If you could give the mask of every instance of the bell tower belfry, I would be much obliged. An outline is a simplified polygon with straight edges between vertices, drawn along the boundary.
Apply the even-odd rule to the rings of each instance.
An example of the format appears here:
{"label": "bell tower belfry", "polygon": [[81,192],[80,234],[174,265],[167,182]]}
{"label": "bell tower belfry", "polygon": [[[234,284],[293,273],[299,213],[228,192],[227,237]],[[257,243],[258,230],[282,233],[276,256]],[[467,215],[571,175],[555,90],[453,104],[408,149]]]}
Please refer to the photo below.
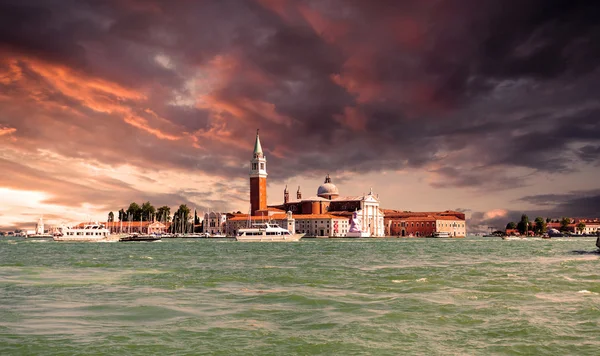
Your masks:
{"label": "bell tower belfry", "polygon": [[266,183],[267,177],[266,162],[266,158],[263,153],[259,137],[259,131],[257,128],[256,138],[254,148],[253,157],[251,161],[249,176],[250,176],[250,193],[251,215],[256,215],[256,211],[267,209],[267,196]]}

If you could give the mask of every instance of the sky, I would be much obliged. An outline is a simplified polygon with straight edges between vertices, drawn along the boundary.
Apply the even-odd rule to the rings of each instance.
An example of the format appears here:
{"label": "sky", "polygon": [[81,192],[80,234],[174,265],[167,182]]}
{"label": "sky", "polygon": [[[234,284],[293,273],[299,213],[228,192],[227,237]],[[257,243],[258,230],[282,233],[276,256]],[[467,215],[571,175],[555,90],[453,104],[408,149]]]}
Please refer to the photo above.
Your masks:
{"label": "sky", "polygon": [[412,211],[464,210],[470,232],[486,231],[490,226],[500,228],[524,213],[534,216],[600,217],[600,5],[594,1],[410,0],[403,1],[323,0],[230,0],[208,1],[110,0],[4,0],[0,2],[0,230],[34,226],[41,214],[47,222],[106,220],[107,212],[129,207],[129,203],[150,201],[154,206],[185,204],[200,211],[249,211],[248,171],[257,128],[267,160],[269,205],[281,203],[286,184],[294,197],[299,185],[304,197],[313,196],[327,173],[343,195],[378,194],[383,208]]}

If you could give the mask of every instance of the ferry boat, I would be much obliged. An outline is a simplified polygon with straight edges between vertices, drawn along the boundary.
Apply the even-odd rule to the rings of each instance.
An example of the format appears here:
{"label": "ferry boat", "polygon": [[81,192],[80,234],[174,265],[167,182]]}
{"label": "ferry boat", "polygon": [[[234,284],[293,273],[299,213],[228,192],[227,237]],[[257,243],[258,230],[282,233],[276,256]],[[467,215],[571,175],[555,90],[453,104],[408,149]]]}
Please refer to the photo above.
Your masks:
{"label": "ferry boat", "polygon": [[90,224],[85,226],[82,228],[75,228],[63,227],[60,234],[53,237],[54,241],[65,242],[89,242],[106,241],[109,235],[111,235],[110,231],[101,224]]}
{"label": "ferry boat", "polygon": [[298,241],[306,234],[292,234],[286,229],[279,227],[277,224],[267,223],[254,224],[252,228],[245,228],[239,229],[236,238],[237,241],[248,242],[289,242]]}

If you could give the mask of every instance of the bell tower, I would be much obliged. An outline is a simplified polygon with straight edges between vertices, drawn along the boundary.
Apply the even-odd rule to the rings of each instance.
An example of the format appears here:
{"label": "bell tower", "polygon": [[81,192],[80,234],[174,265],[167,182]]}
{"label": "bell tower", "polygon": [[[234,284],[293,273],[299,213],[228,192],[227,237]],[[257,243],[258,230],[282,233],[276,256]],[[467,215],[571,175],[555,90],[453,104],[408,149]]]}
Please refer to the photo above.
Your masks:
{"label": "bell tower", "polygon": [[250,176],[250,193],[251,215],[256,215],[256,211],[267,209],[267,198],[266,181],[267,177],[266,162],[266,158],[263,153],[259,137],[259,131],[257,128],[256,138],[254,148],[253,157],[251,161],[249,176]]}
{"label": "bell tower", "polygon": [[289,202],[289,192],[286,184],[284,191],[284,204],[285,204]]}

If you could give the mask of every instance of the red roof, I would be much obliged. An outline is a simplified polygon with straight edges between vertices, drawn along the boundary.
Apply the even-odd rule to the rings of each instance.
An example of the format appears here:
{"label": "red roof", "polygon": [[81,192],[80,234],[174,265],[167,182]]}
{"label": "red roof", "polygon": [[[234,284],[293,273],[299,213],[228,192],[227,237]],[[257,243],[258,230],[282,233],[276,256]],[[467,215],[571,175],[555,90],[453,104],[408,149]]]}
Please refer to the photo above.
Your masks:
{"label": "red roof", "polygon": [[[254,216],[250,216],[250,220],[253,221],[260,221],[277,220],[281,220],[286,219],[287,215],[285,214],[274,214],[270,216],[258,215]],[[244,216],[236,216],[229,219],[227,220],[230,221],[247,221],[249,218],[248,214]]]}

